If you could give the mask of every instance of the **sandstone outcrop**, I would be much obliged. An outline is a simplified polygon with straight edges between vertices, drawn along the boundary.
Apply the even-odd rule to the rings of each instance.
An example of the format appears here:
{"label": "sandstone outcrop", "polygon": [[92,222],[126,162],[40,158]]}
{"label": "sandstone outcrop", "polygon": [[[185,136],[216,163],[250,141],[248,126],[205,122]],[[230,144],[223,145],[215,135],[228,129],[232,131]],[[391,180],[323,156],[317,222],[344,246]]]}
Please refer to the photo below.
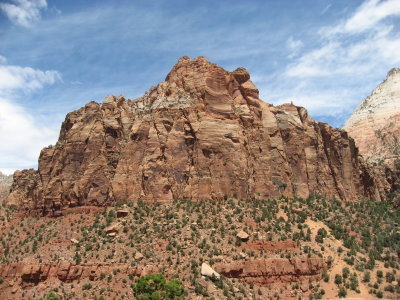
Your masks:
{"label": "sandstone outcrop", "polygon": [[241,261],[237,261],[229,263],[218,263],[214,265],[215,271],[229,278],[236,278],[261,283],[270,283],[278,281],[296,281],[303,280],[304,277],[319,276],[327,266],[323,259],[318,257],[296,257],[292,258],[274,258],[260,259]]}
{"label": "sandstone outcrop", "polygon": [[0,277],[6,280],[11,279],[16,281],[25,286],[36,285],[40,282],[55,278],[63,282],[69,283],[79,279],[80,280],[88,278],[90,280],[98,280],[101,273],[108,274],[112,273],[113,270],[119,270],[127,274],[133,274],[136,276],[140,276],[143,268],[133,267],[128,265],[99,263],[100,264],[86,264],[78,265],[68,262],[62,262],[58,263],[51,263],[45,264],[33,263],[31,264],[17,263],[5,265],[0,265]]}
{"label": "sandstone outcrop", "polygon": [[217,273],[211,266],[206,263],[202,263],[201,268],[201,275],[204,276],[211,278],[214,278],[218,280],[220,279],[220,274]]}
{"label": "sandstone outcrop", "polygon": [[16,173],[8,203],[27,210],[50,214],[66,207],[88,205],[105,206],[116,202],[137,201],[170,201],[175,198],[187,198],[197,200],[222,199],[226,196],[244,198],[269,198],[281,195],[307,197],[314,193],[336,198],[349,200],[361,196],[380,199],[376,183],[364,163],[360,159],[353,140],[343,130],[337,130],[326,124],[313,121],[304,108],[288,104],[275,107],[260,100],[258,91],[244,68],[229,72],[201,57],[192,60],[187,57],[182,57],[163,81],[143,96],[134,100],[128,100],[123,97],[108,96],[101,104],[92,101],[79,110],[69,113],[63,123],[57,144],[53,147],[43,149],[40,155],[38,171],[26,170]]}
{"label": "sandstone outcrop", "polygon": [[3,204],[7,197],[12,183],[13,179],[12,175],[4,175],[1,171],[0,173],[0,218],[3,217],[4,213],[4,209]]}
{"label": "sandstone outcrop", "polygon": [[11,175],[7,175],[3,174],[0,170],[0,186],[10,186],[12,184],[13,176]]}
{"label": "sandstone outcrop", "polygon": [[355,141],[361,153],[371,167],[372,166],[380,177],[387,181],[387,190],[392,193],[400,189],[400,68],[394,68],[388,72],[386,79],[374,89],[370,96],[362,100],[352,115],[345,123],[344,128]]}
{"label": "sandstone outcrop", "polygon": [[238,232],[236,236],[236,237],[242,241],[244,241],[244,242],[249,240],[249,234],[248,234],[244,231],[242,230]]}

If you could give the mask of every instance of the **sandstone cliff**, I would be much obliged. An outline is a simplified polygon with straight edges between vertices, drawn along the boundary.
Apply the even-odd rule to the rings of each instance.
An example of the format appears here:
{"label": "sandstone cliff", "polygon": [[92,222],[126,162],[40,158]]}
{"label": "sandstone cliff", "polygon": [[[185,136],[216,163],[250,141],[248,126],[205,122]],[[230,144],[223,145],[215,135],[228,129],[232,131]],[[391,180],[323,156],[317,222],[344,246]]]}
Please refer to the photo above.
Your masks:
{"label": "sandstone cliff", "polygon": [[264,198],[277,197],[281,195],[306,197],[314,193],[346,200],[361,196],[379,199],[379,193],[375,181],[360,158],[354,142],[345,131],[334,129],[326,124],[313,121],[304,108],[287,104],[275,107],[260,100],[258,91],[250,79],[249,73],[243,68],[229,72],[201,57],[191,60],[187,57],[182,57],[163,81],[143,96],[134,100],[128,100],[123,97],[108,96],[102,103],[90,102],[85,107],[68,114],[62,126],[57,146],[43,149],[40,156],[38,171],[26,170],[15,173],[12,191],[8,199],[9,204],[44,213],[55,212],[66,206],[89,205],[104,205],[124,201],[170,201],[175,198],[206,199],[222,199],[225,195],[243,198]]}
{"label": "sandstone cliff", "polygon": [[4,175],[1,171],[0,173],[0,219],[4,214],[4,209],[3,205],[8,195],[13,179],[12,175]]}
{"label": "sandstone cliff", "polygon": [[392,193],[400,188],[400,86],[400,68],[394,68],[388,72],[386,79],[374,89],[370,96],[362,100],[352,115],[347,121],[344,128],[355,141],[361,153],[365,158],[367,163],[375,169],[381,176],[387,180]]}

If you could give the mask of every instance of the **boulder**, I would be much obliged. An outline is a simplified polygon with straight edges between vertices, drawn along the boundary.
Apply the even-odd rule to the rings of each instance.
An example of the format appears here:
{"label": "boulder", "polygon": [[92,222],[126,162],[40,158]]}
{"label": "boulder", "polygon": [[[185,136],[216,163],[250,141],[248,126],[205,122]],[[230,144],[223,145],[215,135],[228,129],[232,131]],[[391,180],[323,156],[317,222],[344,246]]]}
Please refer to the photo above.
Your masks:
{"label": "boulder", "polygon": [[138,252],[137,251],[134,257],[135,260],[139,261],[143,259],[144,257],[142,253]]}
{"label": "boulder", "polygon": [[115,236],[119,231],[121,227],[122,226],[118,223],[114,223],[104,229],[105,233],[109,236]]}
{"label": "boulder", "polygon": [[238,232],[236,236],[239,239],[244,242],[248,241],[249,239],[249,234],[248,234],[244,231],[242,230]]}
{"label": "boulder", "polygon": [[129,213],[129,210],[127,209],[121,209],[117,210],[116,214],[117,218],[127,217]]}
{"label": "boulder", "polygon": [[201,268],[201,275],[204,276],[214,279],[220,280],[220,274],[215,271],[214,270],[213,268],[206,263],[202,263]]}

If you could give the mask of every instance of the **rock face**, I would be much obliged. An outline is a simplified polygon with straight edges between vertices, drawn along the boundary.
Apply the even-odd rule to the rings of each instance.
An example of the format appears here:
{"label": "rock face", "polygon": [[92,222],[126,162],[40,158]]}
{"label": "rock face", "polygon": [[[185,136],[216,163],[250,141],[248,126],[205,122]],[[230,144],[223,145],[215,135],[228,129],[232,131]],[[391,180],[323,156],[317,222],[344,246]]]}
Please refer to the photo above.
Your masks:
{"label": "rock face", "polygon": [[114,270],[119,269],[128,274],[141,275],[141,271],[140,268],[135,268],[128,265],[118,264],[86,264],[78,265],[67,262],[59,262],[61,263],[35,264],[36,263],[31,264],[17,263],[6,265],[0,265],[0,276],[4,279],[13,278],[24,286],[36,285],[40,282],[56,278],[61,281],[66,282],[71,282],[75,280],[88,278],[91,280],[98,280],[101,273],[109,274]]}
{"label": "rock face", "polygon": [[260,283],[271,283],[277,281],[291,281],[302,280],[306,276],[319,276],[327,266],[323,259],[316,257],[307,258],[296,257],[294,258],[276,258],[260,259],[244,261],[240,261],[229,263],[217,263],[214,267],[217,272],[229,278],[237,278]]}
{"label": "rock face", "polygon": [[395,156],[399,157],[400,151],[400,144],[399,140],[400,134],[400,69],[394,68],[388,72],[386,80],[379,84],[368,97],[362,100],[352,115],[345,124],[344,128],[354,139],[362,155],[368,160],[390,160]]}
{"label": "rock face", "polygon": [[107,205],[114,202],[131,201],[170,201],[175,198],[188,198],[198,200],[221,199],[227,196],[266,198],[284,195],[306,197],[314,193],[347,200],[360,196],[380,198],[374,179],[360,159],[353,140],[343,131],[334,129],[326,124],[313,121],[305,109],[288,104],[275,107],[260,100],[257,89],[250,79],[249,73],[243,68],[229,72],[201,57],[191,60],[187,57],[182,57],[163,81],[143,96],[134,100],[127,100],[123,97],[108,96],[102,103],[90,102],[85,107],[68,114],[62,126],[57,146],[43,149],[39,158],[39,171],[28,170],[16,173],[8,204],[47,213],[70,206],[85,205]]}
{"label": "rock face", "polygon": [[3,174],[0,170],[0,186],[11,186],[13,180],[13,176],[11,175],[7,175]]}
{"label": "rock face", "polygon": [[202,263],[201,268],[201,275],[204,276],[211,278],[220,279],[220,274],[219,274],[210,266],[206,263]]}
{"label": "rock face", "polygon": [[389,185],[391,185],[392,192],[400,187],[399,181],[400,177],[400,68],[394,68],[388,72],[386,80],[377,86],[373,91],[370,96],[361,101],[359,105],[352,115],[347,121],[344,128],[355,141],[361,153],[368,164],[374,167],[381,175],[387,179]]}
{"label": "rock face", "polygon": [[3,208],[3,204],[7,197],[12,183],[13,179],[12,175],[4,175],[1,171],[0,173],[0,217],[2,217],[4,213]]}

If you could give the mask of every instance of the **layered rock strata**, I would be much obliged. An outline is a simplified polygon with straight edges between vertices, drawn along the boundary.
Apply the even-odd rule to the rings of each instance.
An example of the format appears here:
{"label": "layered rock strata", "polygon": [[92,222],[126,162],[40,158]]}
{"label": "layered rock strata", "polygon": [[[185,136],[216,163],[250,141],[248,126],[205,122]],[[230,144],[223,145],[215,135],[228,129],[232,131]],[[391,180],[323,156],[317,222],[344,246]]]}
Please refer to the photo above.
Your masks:
{"label": "layered rock strata", "polygon": [[226,196],[244,198],[272,198],[280,195],[306,197],[314,193],[338,199],[349,200],[361,196],[379,199],[379,193],[376,182],[360,158],[354,142],[345,131],[334,129],[326,124],[313,121],[304,108],[287,104],[275,107],[260,100],[258,90],[250,79],[249,73],[243,68],[229,72],[201,57],[192,60],[187,57],[182,57],[163,81],[143,96],[134,100],[128,100],[123,97],[108,96],[102,103],[90,102],[84,107],[68,114],[63,124],[56,146],[43,149],[40,155],[38,170],[27,170],[16,173],[8,203],[27,210],[48,214],[66,207],[82,205],[97,205],[102,206],[124,201],[168,201],[183,197],[195,200],[222,199]]}
{"label": "layered rock strata", "polygon": [[355,141],[357,146],[369,165],[373,167],[378,175],[387,181],[387,189],[390,194],[400,190],[400,68],[394,68],[388,72],[386,79],[374,89],[370,96],[362,100],[352,115],[346,122],[344,128]]}
{"label": "layered rock strata", "polygon": [[400,154],[400,146],[399,142],[400,130],[400,69],[394,68],[388,72],[386,80],[379,84],[368,97],[362,100],[352,115],[345,123],[344,128],[355,140],[360,152],[366,159],[375,161],[382,160],[390,160]]}
{"label": "layered rock strata", "polygon": [[217,263],[213,268],[220,274],[230,278],[237,278],[251,282],[264,283],[270,283],[278,281],[293,281],[304,280],[304,277],[309,277],[320,276],[324,268],[328,268],[323,259],[318,257],[295,257],[293,258],[272,258],[243,261],[238,261],[230,263]]}
{"label": "layered rock strata", "polygon": [[10,188],[13,180],[13,177],[10,175],[4,175],[1,171],[0,173],[0,217],[1,219],[4,215],[4,208],[3,204],[7,197],[9,193]]}

